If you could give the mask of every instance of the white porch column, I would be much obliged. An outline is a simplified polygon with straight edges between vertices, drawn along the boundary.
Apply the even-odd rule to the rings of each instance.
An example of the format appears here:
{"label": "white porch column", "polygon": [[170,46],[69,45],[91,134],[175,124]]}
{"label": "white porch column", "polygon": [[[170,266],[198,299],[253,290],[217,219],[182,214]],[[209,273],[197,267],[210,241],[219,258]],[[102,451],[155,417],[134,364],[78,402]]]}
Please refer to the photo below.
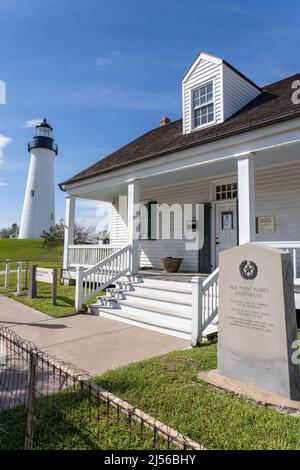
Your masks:
{"label": "white porch column", "polygon": [[139,256],[139,242],[140,244],[139,235],[140,209],[140,190],[141,182],[138,180],[134,180],[128,184],[128,243],[131,245],[132,249],[131,264],[130,268],[131,274],[135,274],[138,272],[140,263]]}
{"label": "white porch column", "polygon": [[238,158],[238,194],[239,216],[239,244],[241,245],[250,242],[255,241],[256,235],[256,224],[255,219],[256,215],[255,210],[255,154],[250,154]]}
{"label": "white porch column", "polygon": [[75,197],[67,195],[66,198],[66,207],[64,225],[65,225],[64,244],[64,260],[63,265],[64,269],[68,269],[69,261],[68,257],[69,253],[68,247],[74,243],[74,234],[75,212],[75,205],[76,201]]}

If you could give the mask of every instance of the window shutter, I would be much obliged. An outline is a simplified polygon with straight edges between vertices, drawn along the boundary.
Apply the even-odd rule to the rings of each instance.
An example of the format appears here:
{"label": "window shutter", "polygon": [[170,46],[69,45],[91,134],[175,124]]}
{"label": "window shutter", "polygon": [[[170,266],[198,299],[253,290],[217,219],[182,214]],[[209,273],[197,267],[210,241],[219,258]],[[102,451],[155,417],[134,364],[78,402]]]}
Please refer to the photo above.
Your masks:
{"label": "window shutter", "polygon": [[155,201],[150,201],[148,204],[148,239],[151,240],[156,240],[157,238],[157,202]]}
{"label": "window shutter", "polygon": [[205,273],[210,274],[212,269],[211,262],[211,203],[205,203],[204,206],[204,243],[203,247],[199,252],[199,273]]}
{"label": "window shutter", "polygon": [[140,208],[140,240],[156,240],[156,230],[157,208],[157,202],[153,201],[145,202],[141,203]]}
{"label": "window shutter", "polygon": [[140,239],[143,240],[148,240],[148,203],[141,203],[140,206]]}

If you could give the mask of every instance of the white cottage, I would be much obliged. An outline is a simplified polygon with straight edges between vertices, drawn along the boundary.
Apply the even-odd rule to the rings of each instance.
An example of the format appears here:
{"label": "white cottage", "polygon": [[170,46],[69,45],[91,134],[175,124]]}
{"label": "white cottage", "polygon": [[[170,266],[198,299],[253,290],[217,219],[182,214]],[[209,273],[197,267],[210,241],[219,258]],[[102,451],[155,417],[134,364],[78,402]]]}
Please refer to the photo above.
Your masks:
{"label": "white cottage", "polygon": [[[218,257],[220,252],[238,244],[255,241],[290,250],[293,257],[296,299],[299,271],[297,264],[297,250],[300,246],[300,105],[292,97],[300,74],[260,88],[223,59],[201,52],[182,79],[183,118],[172,123],[168,118],[161,119],[161,126],[145,134],[62,184],[61,188],[67,192],[66,201],[64,268],[65,277],[76,278],[76,306],[79,311],[84,303],[106,288],[106,295],[89,308],[99,315],[184,338],[192,338],[193,345],[217,330],[218,288]],[[73,246],[73,236],[76,197],[112,203],[112,221],[111,246]],[[162,274],[160,260],[165,256],[184,259],[179,274]]]}

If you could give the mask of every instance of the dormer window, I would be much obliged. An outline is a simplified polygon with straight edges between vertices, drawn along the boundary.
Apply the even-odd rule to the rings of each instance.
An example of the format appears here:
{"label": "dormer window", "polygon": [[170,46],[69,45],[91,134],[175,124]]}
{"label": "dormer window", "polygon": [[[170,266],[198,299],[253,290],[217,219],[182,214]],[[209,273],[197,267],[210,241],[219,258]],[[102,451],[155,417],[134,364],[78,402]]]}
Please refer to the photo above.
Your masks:
{"label": "dormer window", "polygon": [[186,134],[210,126],[221,124],[258,96],[262,90],[250,80],[238,71],[228,63],[222,59],[202,51],[196,58],[185,74],[182,81],[183,113],[183,133]]}
{"label": "dormer window", "polygon": [[208,124],[214,122],[215,118],[214,114],[214,95],[213,82],[210,82],[192,91],[192,102],[193,124],[193,128],[195,129]]}

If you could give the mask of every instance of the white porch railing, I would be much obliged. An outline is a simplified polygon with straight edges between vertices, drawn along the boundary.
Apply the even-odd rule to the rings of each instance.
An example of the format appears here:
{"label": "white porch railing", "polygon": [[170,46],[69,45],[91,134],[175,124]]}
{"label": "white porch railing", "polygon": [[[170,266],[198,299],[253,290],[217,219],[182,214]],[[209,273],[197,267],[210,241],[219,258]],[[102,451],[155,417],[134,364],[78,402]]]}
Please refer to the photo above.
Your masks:
{"label": "white porch railing", "polygon": [[258,243],[280,249],[288,252],[291,253],[292,261],[293,265],[294,281],[294,285],[299,286],[300,284],[300,241],[280,241],[278,242],[258,242]]}
{"label": "white porch railing", "polygon": [[193,286],[192,295],[192,345],[197,346],[202,340],[204,331],[218,314],[219,292],[219,267],[206,279],[204,280],[200,277],[196,277],[192,279]]}
{"label": "white porch railing", "polygon": [[76,276],[75,307],[77,312],[81,311],[83,303],[91,299],[101,291],[117,280],[122,276],[128,273],[130,269],[132,252],[131,245],[125,247],[114,253],[104,260],[84,271],[81,267],[77,267]]}
{"label": "white porch railing", "polygon": [[68,267],[79,267],[77,266],[87,267],[94,266],[118,251],[124,247],[122,246],[100,245],[70,245],[68,248]]}

